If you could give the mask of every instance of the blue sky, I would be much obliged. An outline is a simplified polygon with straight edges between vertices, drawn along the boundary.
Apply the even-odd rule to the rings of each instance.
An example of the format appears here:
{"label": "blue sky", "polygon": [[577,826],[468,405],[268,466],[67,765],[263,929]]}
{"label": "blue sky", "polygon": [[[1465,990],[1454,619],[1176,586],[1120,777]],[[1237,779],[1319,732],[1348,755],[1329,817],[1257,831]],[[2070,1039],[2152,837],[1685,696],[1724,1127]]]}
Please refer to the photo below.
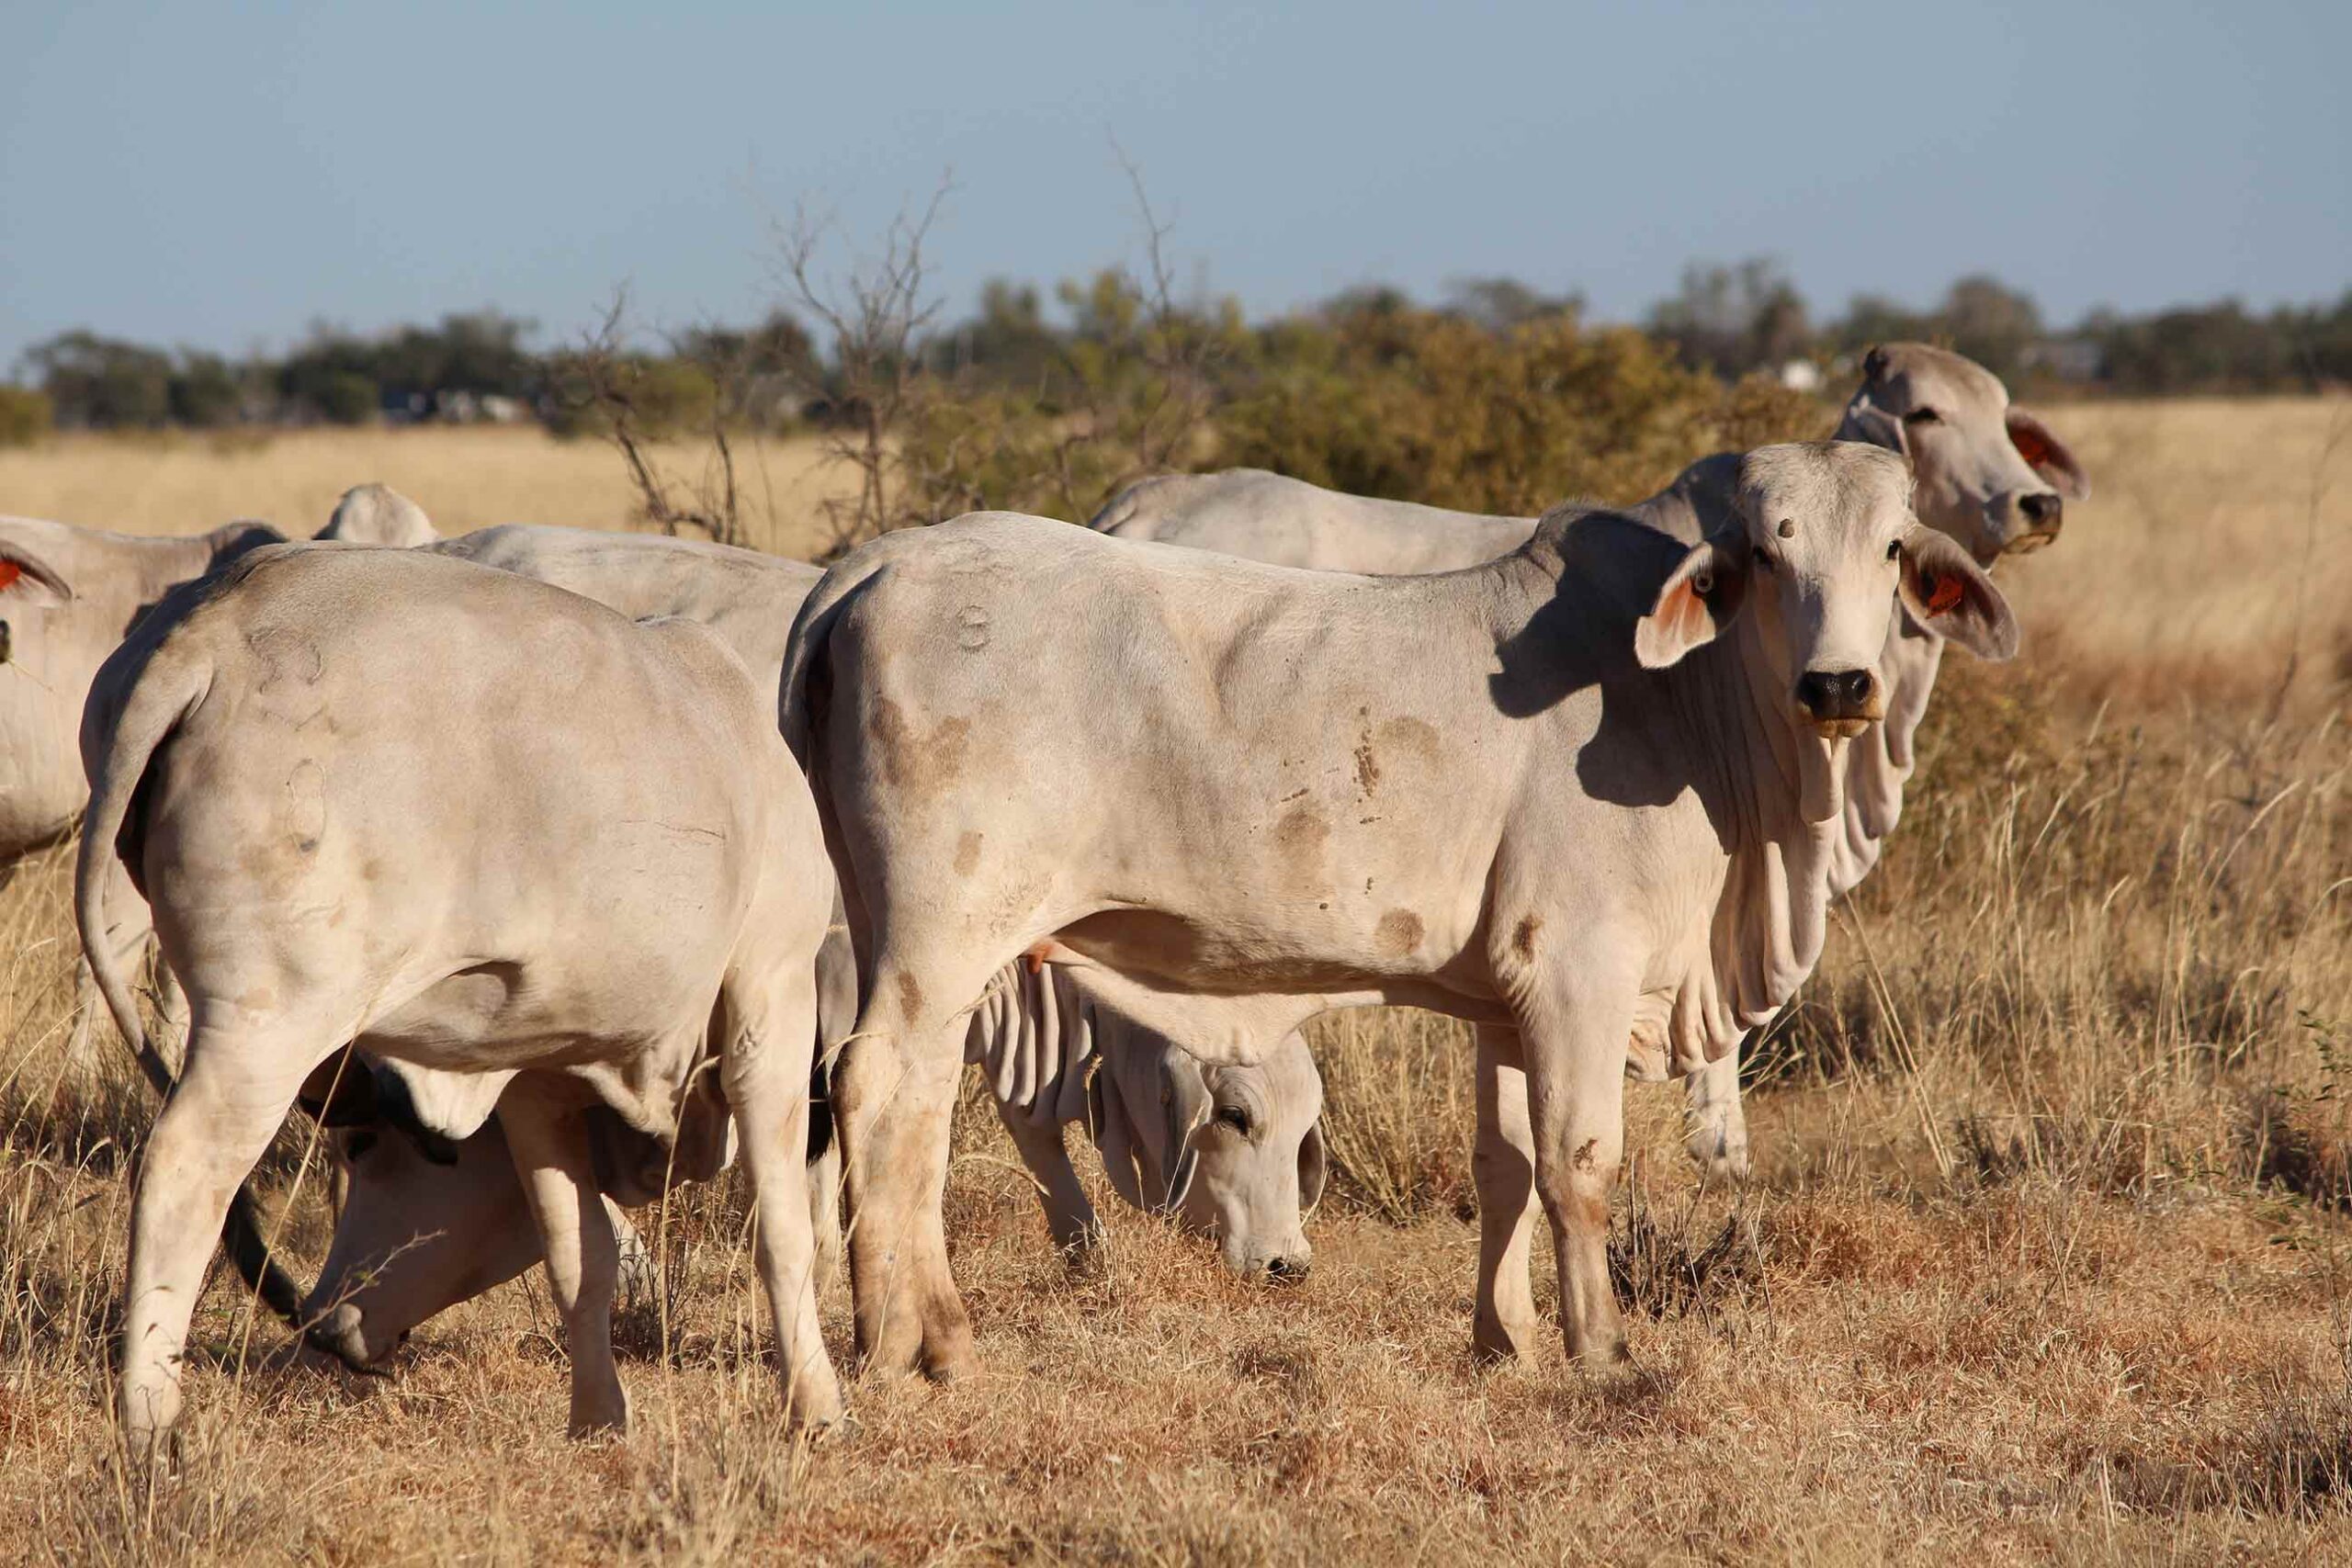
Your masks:
{"label": "blue sky", "polygon": [[2335,297],[2352,279],[2352,4],[1912,5],[759,5],[718,3],[172,5],[10,0],[0,18],[0,368],[31,342],[69,326],[233,351],[284,344],[321,318],[364,330],[491,303],[537,318],[549,339],[575,336],[620,282],[652,323],[752,317],[773,295],[771,222],[805,198],[866,235],[953,170],[956,187],[933,240],[944,294],[960,310],[991,274],[1046,280],[1137,257],[1136,221],[1113,140],[1140,166],[1185,275],[1270,312],[1374,279],[1434,297],[1461,276],[1509,273],[1549,290],[1582,289],[1601,316],[1632,319],[1695,257],[1778,256],[1821,310],[1865,289],[1925,303],[1959,274],[1990,269],[2065,320],[2097,302],[2133,310],[2233,293],[2257,303]]}

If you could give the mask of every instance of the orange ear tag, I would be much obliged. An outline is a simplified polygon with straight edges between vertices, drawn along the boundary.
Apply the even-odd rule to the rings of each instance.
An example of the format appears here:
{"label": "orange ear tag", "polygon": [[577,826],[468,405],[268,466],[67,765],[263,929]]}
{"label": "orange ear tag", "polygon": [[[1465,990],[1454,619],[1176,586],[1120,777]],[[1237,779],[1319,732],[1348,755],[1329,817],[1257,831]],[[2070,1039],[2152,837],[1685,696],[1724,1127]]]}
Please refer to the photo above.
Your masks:
{"label": "orange ear tag", "polygon": [[1931,615],[1939,616],[1946,615],[1958,608],[1962,599],[1964,591],[1961,580],[1955,575],[1941,575],[1933,579],[1926,597],[1927,607]]}
{"label": "orange ear tag", "polygon": [[0,591],[4,591],[14,586],[23,574],[20,563],[13,560],[0,559]]}

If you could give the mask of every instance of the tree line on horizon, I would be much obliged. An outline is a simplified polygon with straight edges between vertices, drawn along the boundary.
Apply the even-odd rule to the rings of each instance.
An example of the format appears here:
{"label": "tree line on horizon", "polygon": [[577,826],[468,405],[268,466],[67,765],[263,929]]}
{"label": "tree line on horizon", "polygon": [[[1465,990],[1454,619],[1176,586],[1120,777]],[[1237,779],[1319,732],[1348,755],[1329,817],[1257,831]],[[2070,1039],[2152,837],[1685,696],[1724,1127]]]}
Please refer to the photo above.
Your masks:
{"label": "tree line on horizon", "polygon": [[[626,363],[640,423],[649,433],[699,428],[718,415],[747,428],[779,430],[856,418],[837,343],[822,344],[798,311],[780,307],[751,327],[704,326],[672,334],[656,346],[535,346],[536,323],[492,309],[370,334],[322,325],[284,354],[243,357],[139,344],[77,328],[32,345],[0,394],[0,441],[30,439],[49,428],[107,430],[536,419],[566,434],[604,431],[611,409],[582,376],[582,362]],[[1985,276],[1962,278],[1926,310],[1872,294],[1856,297],[1842,314],[1818,321],[1794,284],[1769,259],[1693,266],[1638,328],[1679,367],[1728,380],[1804,366],[1838,370],[1871,342],[1903,338],[1939,342],[1983,362],[2018,389],[2140,395],[2307,391],[2352,382],[2352,288],[2332,304],[2252,310],[2234,299],[2132,315],[2100,310],[2062,331],[2050,326],[2030,296]],[[1273,376],[1328,364],[1350,343],[1381,355],[1380,337],[1443,323],[1501,339],[1533,326],[1584,326],[1582,299],[1544,293],[1513,278],[1464,282],[1433,306],[1385,287],[1357,288],[1307,310],[1250,323],[1232,300],[1193,300],[1169,310],[1221,344],[1204,362],[1221,402]],[[991,280],[969,317],[940,324],[934,304],[922,303],[920,327],[894,336],[910,367],[953,378],[974,396],[1024,390],[1046,396],[1124,331],[1117,318],[1148,303],[1131,278],[1110,271],[1046,294],[1033,285]]]}

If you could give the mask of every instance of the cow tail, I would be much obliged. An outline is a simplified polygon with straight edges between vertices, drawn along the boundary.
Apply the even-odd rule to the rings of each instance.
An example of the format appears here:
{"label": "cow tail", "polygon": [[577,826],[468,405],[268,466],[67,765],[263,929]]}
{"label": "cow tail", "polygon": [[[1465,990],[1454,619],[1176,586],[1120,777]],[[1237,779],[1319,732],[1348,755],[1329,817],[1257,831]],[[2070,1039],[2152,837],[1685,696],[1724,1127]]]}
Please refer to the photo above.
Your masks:
{"label": "cow tail", "polygon": [[[209,688],[209,665],[175,659],[164,650],[149,660],[122,707],[96,769],[76,861],[75,920],[94,978],[122,1036],[130,1043],[145,1077],[160,1098],[168,1099],[176,1080],[145,1032],[130,982],[116,965],[105,925],[105,896],[110,860],[119,854],[135,869],[143,842],[146,786],[152,766],[175,730]],[[301,1292],[269,1256],[249,1180],[240,1184],[224,1222],[223,1240],[241,1275],[274,1313],[292,1325],[300,1319]]]}

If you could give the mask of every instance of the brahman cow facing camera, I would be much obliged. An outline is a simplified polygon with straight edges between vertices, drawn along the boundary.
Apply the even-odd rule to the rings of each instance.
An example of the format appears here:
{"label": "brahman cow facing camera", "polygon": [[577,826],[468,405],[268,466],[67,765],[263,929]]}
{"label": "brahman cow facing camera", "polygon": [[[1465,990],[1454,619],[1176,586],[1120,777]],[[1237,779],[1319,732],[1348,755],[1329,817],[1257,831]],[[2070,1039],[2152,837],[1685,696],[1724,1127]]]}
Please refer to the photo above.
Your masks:
{"label": "brahman cow facing camera", "polygon": [[[1966,357],[1924,344],[1893,343],[1864,355],[1861,383],[1847,405],[1834,438],[1867,442],[1904,454],[1913,465],[1913,509],[1921,521],[1966,547],[1981,565],[2044,546],[2060,532],[2064,501],[2086,498],[2090,483],[2073,454],[2039,419],[2012,406],[1999,379]],[[1344,494],[1254,469],[1151,479],[1130,487],[1103,507],[1090,525],[1116,536],[1186,545],[1274,564],[1388,575],[1457,570],[1497,558],[1526,543],[1536,520],[1480,515]],[[1879,699],[1889,719],[1849,752],[1848,834],[1831,877],[1838,892],[1860,882],[1895,824],[1913,761],[1913,739],[1933,687],[1941,641],[1905,620],[1891,637],[1881,660]],[[1747,1137],[1738,1094],[1738,1051],[1687,1078],[1688,1146],[1694,1158],[1719,1174],[1744,1179],[1748,1168]],[[1721,454],[1693,465],[1666,491],[1627,511],[1689,544],[1720,529],[1730,514],[1738,454]],[[1481,1194],[1483,1222],[1518,1228],[1532,1193],[1521,1161],[1502,1160],[1480,1168],[1518,1174]]]}
{"label": "brahman cow facing camera", "polygon": [[624,1426],[628,1408],[608,1343],[616,1258],[588,1130],[596,1107],[680,1149],[712,1131],[688,1086],[713,1070],[737,1119],[758,1201],[758,1265],[770,1299],[788,1416],[813,1425],[838,1415],[841,1396],[817,1325],[803,1159],[816,1026],[816,961],[837,897],[811,799],[776,730],[773,695],[711,632],[682,620],[634,623],[603,605],[511,574],[418,552],[308,546],[266,547],[172,596],[99,671],[82,732],[92,792],[77,874],[76,916],[115,1020],[154,1067],[128,987],[103,943],[108,867],[119,857],[153,908],[158,939],[192,1006],[185,1066],[147,1144],[133,1199],[119,1414],[141,1450],[176,1419],[187,1325],[223,1213],[306,1083],[349,1042],[367,1056],[475,1083],[470,1123],[443,1119],[431,1131],[454,1140],[473,1134],[494,1104],[540,1232],[573,1360],[571,1421],[575,1431]]}
{"label": "brahman cow facing camera", "polygon": [[[1732,523],[1688,550],[1645,522],[1606,513],[1549,518],[1515,555],[1436,578],[1366,578],[1273,569],[1192,550],[1129,544],[1039,519],[986,513],[874,542],[836,565],[801,610],[785,671],[786,728],[825,816],[864,971],[859,1023],[831,1084],[845,1163],[858,1346],[873,1365],[952,1375],[971,1364],[970,1329],[948,1267],[941,1204],[963,1016],[1006,962],[1028,953],[1083,966],[1089,987],[1209,1061],[1255,1062],[1302,1021],[1331,1006],[1404,1002],[1509,1028],[1526,1070],[1537,1184],[1554,1224],[1569,1350],[1604,1366],[1622,1356],[1623,1329],[1606,1274],[1608,1201],[1621,1158],[1623,1074],[1702,1066],[1785,1002],[1818,957],[1842,813],[1850,695],[1871,685],[1900,602],[1935,633],[2003,658],[2016,639],[2007,605],[1968,554],[1913,515],[1909,467],[1882,448],[1831,443],[1760,449],[1739,462]],[[1492,1259],[1481,1282],[1482,1326],[1495,1311]]]}

